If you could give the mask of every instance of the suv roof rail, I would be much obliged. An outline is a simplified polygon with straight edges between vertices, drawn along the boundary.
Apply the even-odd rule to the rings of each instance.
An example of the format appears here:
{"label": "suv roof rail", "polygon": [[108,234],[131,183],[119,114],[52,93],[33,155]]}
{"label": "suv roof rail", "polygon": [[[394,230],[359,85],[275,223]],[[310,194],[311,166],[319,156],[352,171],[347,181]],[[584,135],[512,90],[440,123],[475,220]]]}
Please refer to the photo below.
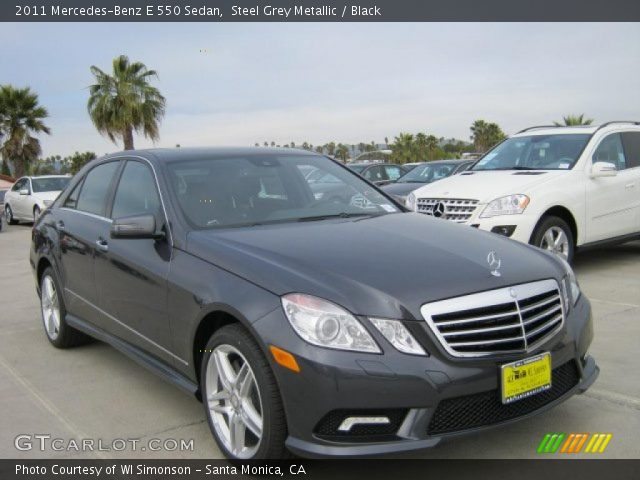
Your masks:
{"label": "suv roof rail", "polygon": [[537,126],[534,126],[526,128],[517,132],[516,134],[519,134],[528,131],[536,129],[551,128],[556,128],[561,126],[559,125],[541,125]]}
{"label": "suv roof rail", "polygon": [[618,121],[612,121],[606,122],[600,125],[596,130],[596,132],[604,128],[613,124],[625,124],[640,125],[640,121],[625,120],[622,120]]}

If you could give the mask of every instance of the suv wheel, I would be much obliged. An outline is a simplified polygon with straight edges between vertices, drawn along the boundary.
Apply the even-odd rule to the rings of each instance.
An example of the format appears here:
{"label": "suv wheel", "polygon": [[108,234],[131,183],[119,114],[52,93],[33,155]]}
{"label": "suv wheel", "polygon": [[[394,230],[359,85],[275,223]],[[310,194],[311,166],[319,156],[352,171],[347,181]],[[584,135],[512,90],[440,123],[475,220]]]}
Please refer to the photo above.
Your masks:
{"label": "suv wheel", "polygon": [[41,311],[44,328],[48,339],[56,348],[67,348],[85,343],[90,339],[79,331],[68,325],[65,320],[66,311],[64,302],[54,270],[49,266],[43,273],[40,283],[40,289]]}
{"label": "suv wheel", "polygon": [[222,327],[210,339],[206,347],[201,366],[201,383],[203,403],[210,428],[219,447],[229,459],[265,459],[284,458],[289,455],[284,445],[287,433],[283,406],[274,376],[268,362],[255,341],[245,328],[238,324]]}
{"label": "suv wheel", "polygon": [[4,210],[6,220],[9,225],[14,225],[18,223],[18,221],[14,219],[12,211],[12,210],[9,204],[5,206],[5,212]]}
{"label": "suv wheel", "polygon": [[530,243],[538,247],[549,251],[560,256],[570,263],[573,259],[574,251],[574,241],[573,234],[569,226],[563,219],[553,216],[546,216],[540,221],[534,232]]}

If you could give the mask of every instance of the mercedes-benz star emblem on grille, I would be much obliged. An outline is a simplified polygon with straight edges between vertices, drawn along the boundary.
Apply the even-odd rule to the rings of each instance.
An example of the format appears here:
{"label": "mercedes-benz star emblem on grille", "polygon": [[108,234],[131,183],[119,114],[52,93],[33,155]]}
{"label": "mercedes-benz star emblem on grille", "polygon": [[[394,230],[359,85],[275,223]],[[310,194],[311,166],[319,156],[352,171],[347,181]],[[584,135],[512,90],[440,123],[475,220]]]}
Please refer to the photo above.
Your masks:
{"label": "mercedes-benz star emblem on grille", "polygon": [[446,210],[446,206],[443,202],[439,202],[434,205],[433,210],[433,216],[438,218],[444,215]]}
{"label": "mercedes-benz star emblem on grille", "polygon": [[489,266],[491,275],[498,277],[502,276],[499,270],[501,266],[501,260],[495,251],[490,251],[487,256],[487,262]]}

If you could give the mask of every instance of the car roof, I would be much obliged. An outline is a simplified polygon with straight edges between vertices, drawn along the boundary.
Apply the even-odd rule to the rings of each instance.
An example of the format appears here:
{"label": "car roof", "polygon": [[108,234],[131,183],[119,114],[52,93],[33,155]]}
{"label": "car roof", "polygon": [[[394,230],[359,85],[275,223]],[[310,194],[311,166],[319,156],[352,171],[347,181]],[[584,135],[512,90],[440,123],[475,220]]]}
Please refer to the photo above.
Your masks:
{"label": "car roof", "polygon": [[538,135],[550,135],[573,134],[586,134],[591,135],[601,130],[607,131],[612,130],[626,129],[640,131],[640,122],[632,121],[613,121],[598,125],[564,126],[536,126],[527,128],[516,133],[511,137],[516,137]]}
{"label": "car roof", "polygon": [[70,175],[37,175],[39,176],[34,176],[20,177],[23,178],[37,179],[56,178],[70,178]]}
{"label": "car roof", "polygon": [[189,161],[209,159],[221,159],[239,156],[262,156],[266,155],[277,156],[283,156],[288,155],[322,157],[320,154],[300,149],[290,148],[254,147],[181,147],[177,148],[155,148],[139,150],[134,150],[122,151],[107,155],[103,158],[110,158],[126,156],[140,156],[145,158],[152,157],[161,162],[174,161]]}

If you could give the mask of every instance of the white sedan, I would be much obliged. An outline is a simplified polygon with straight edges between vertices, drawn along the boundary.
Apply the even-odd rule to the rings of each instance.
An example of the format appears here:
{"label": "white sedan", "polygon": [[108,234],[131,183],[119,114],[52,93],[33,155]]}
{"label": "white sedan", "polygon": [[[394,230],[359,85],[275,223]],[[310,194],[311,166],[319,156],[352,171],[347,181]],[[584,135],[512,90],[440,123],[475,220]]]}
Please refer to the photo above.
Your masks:
{"label": "white sedan", "polygon": [[35,221],[43,210],[49,206],[66,186],[71,178],[70,176],[54,175],[49,176],[23,177],[17,180],[10,190],[6,192],[4,214],[8,224],[14,224],[21,220],[28,221]]}

